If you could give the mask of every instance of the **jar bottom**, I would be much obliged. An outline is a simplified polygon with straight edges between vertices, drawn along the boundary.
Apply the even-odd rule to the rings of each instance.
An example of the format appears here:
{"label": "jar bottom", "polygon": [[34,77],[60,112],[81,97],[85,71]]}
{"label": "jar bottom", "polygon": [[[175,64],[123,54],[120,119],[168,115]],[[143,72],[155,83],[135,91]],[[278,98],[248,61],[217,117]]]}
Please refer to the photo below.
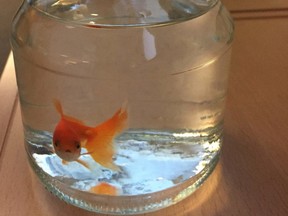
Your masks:
{"label": "jar bottom", "polygon": [[28,156],[30,164],[36,174],[47,190],[60,199],[74,206],[93,212],[98,213],[118,215],[127,215],[148,213],[162,209],[177,203],[188,197],[199,188],[210,175],[216,166],[219,159],[219,151],[206,167],[201,172],[184,182],[168,189],[153,193],[149,193],[141,195],[127,196],[120,196],[100,195],[82,191],[72,188],[64,184],[60,181],[52,177],[43,171],[35,162],[32,158]]}

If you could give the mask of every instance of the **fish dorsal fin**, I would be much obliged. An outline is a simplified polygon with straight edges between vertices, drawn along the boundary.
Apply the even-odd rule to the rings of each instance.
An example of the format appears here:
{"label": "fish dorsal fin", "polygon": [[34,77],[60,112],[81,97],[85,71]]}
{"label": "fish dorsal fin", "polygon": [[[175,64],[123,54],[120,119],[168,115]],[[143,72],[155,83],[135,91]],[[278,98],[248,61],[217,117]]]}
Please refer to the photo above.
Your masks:
{"label": "fish dorsal fin", "polygon": [[65,115],[61,116],[63,117],[63,119],[67,120],[67,121],[79,124],[84,125],[84,123],[82,121],[70,116]]}
{"label": "fish dorsal fin", "polygon": [[61,117],[65,115],[64,114],[63,111],[62,106],[59,100],[55,99],[54,98],[54,102],[53,100],[55,108],[57,111],[61,116]]}
{"label": "fish dorsal fin", "polygon": [[73,117],[65,115],[63,111],[63,109],[60,101],[56,99],[54,99],[54,104],[55,108],[59,114],[60,114],[62,118],[68,121],[84,125],[85,124],[81,121]]}

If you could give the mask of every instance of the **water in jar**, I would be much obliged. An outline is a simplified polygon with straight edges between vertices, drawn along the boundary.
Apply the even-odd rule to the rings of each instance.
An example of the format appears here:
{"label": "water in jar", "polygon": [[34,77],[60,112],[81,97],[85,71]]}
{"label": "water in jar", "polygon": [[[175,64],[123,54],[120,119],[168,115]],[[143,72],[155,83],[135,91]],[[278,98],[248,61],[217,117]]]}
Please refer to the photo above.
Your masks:
{"label": "water in jar", "polygon": [[[125,213],[152,210],[173,204],[193,192],[204,180],[215,165],[221,148],[222,140],[223,118],[228,77],[232,26],[228,13],[220,3],[215,3],[209,11],[205,11],[205,5],[196,9],[185,7],[185,1],[164,1],[160,0],[135,4],[131,1],[127,4],[123,1],[96,1],[99,5],[83,1],[36,1],[19,11],[14,21],[14,30],[12,34],[12,41],[25,137],[25,145],[31,164],[49,190],[72,204],[100,212]],[[64,114],[81,122],[85,127],[94,128],[107,121],[120,109],[127,111],[126,125],[112,138],[113,154],[110,159],[118,169],[112,169],[94,158],[81,142],[79,160],[66,161],[55,153],[54,132],[61,119],[61,115],[55,106],[55,99],[61,104]],[[108,188],[107,193],[116,207],[113,211],[93,203],[89,197],[104,194],[91,189],[107,182]],[[131,197],[152,198],[141,203],[119,204],[121,199]],[[132,11],[133,16],[124,16],[125,10]],[[101,130],[97,130],[97,136],[101,136]],[[156,20],[154,13],[159,15]],[[73,195],[76,190],[79,195]]]}

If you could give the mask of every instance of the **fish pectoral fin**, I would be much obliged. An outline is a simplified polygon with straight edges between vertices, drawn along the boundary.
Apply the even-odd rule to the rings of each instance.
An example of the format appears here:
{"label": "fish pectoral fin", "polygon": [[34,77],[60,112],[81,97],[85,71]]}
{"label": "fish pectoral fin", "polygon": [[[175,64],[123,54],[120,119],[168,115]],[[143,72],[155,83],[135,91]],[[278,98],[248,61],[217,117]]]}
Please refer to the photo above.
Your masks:
{"label": "fish pectoral fin", "polygon": [[92,152],[87,152],[79,154],[82,156],[85,155],[90,155],[94,153]]}
{"label": "fish pectoral fin", "polygon": [[85,161],[78,159],[75,161],[77,162],[85,167],[90,170],[91,170],[91,169],[88,164],[88,163],[85,162]]}
{"label": "fish pectoral fin", "polygon": [[[88,164],[88,163],[85,162],[85,161],[78,159],[74,161],[77,162],[88,169],[91,170],[91,169]],[[62,164],[64,165],[68,165],[69,162],[64,160],[62,160]]]}
{"label": "fish pectoral fin", "polygon": [[62,160],[62,164],[65,165],[69,164],[68,163],[68,161]]}

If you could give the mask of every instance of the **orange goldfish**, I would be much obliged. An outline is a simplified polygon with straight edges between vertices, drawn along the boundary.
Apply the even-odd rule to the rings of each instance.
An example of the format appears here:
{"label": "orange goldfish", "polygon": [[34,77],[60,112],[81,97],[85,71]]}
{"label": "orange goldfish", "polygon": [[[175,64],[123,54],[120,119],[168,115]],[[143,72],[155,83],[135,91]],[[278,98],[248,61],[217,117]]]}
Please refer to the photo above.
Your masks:
{"label": "orange goldfish", "polygon": [[62,108],[60,101],[56,100],[55,99],[54,103],[56,110],[60,114],[61,118],[56,127],[53,134],[53,144],[56,154],[62,159],[63,163],[71,162],[72,161],[76,161],[88,168],[89,168],[87,164],[83,161],[78,158],[81,156],[81,149],[86,148],[88,152],[83,154],[90,154],[91,156],[96,162],[105,167],[111,169],[115,171],[119,171],[119,167],[115,165],[112,158],[115,152],[113,141],[116,136],[123,131],[126,125],[127,120],[128,116],[126,109],[120,108],[111,118],[106,121],[95,127],[91,127],[87,126],[81,121],[73,117],[65,115]]}
{"label": "orange goldfish", "polygon": [[91,188],[89,191],[96,194],[115,195],[113,196],[118,195],[119,191],[116,187],[112,185],[105,182],[102,182],[97,185]]}

